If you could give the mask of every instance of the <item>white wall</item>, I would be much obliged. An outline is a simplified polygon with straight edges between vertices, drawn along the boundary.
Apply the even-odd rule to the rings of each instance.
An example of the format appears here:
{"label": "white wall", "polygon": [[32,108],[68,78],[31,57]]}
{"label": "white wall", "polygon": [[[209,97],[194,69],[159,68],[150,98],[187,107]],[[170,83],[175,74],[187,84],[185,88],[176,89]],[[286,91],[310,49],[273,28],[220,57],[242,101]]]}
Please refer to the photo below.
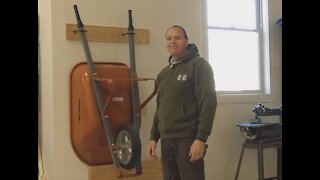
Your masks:
{"label": "white wall", "polygon": [[[39,0],[40,31],[41,79],[42,138],[42,145],[44,169],[48,180],[86,180],[88,176],[88,166],[80,161],[72,149],[70,138],[70,105],[69,98],[70,94],[69,79],[72,68],[81,61],[85,61],[84,51],[80,41],[66,41],[66,23],[76,23],[73,7],[75,3],[78,7],[82,21],[86,25],[96,25],[116,27],[128,27],[128,10],[131,9],[133,14],[133,24],[135,28],[150,29],[150,44],[145,45],[139,44],[135,45],[137,73],[141,77],[156,77],[157,73],[166,65],[168,55],[164,43],[164,33],[169,26],[176,24],[185,26],[188,30],[191,42],[197,43],[200,52],[206,57],[205,42],[203,36],[202,7],[200,1],[192,0],[163,0],[159,1],[143,0],[103,0]],[[243,139],[236,124],[240,122],[248,121],[252,116],[251,109],[261,99],[254,99],[248,102],[239,103],[223,103],[220,96],[212,136],[208,139],[209,147],[206,156],[206,175],[208,180],[228,180],[234,178]],[[272,98],[263,103],[268,106],[279,106],[281,99],[281,29],[274,24],[281,15],[282,0],[269,0],[270,10],[270,19],[271,69],[273,87]],[[89,42],[92,57],[94,61],[114,61],[123,62],[129,65],[129,53],[128,44]],[[140,132],[142,144],[142,159],[146,159],[145,150],[147,144],[155,106],[155,99],[152,99],[143,111],[141,131]],[[247,150],[244,156],[243,163],[240,173],[240,179],[256,179],[257,173],[256,150]],[[276,174],[276,149],[266,149],[265,154],[265,176],[272,176]],[[153,85],[143,83],[140,88],[141,100],[153,91]]]}

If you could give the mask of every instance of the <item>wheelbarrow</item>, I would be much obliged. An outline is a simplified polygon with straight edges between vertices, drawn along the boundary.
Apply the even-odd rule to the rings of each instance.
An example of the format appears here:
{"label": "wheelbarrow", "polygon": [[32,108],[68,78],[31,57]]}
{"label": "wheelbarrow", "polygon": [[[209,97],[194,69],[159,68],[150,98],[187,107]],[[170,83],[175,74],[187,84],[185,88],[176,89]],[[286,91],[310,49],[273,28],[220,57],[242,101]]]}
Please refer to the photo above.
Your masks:
{"label": "wheelbarrow", "polygon": [[[78,63],[73,69],[70,77],[71,85],[71,138],[72,146],[79,159],[88,165],[95,165],[112,164],[117,168],[131,169],[136,168],[136,174],[142,174],[141,159],[141,144],[139,132],[141,121],[141,110],[157,93],[157,81],[153,78],[138,78],[135,65],[134,40],[134,29],[132,23],[132,11],[129,9],[129,19],[128,34],[129,40],[130,68],[123,63],[113,62],[93,62],[91,55],[84,28],[76,5],[73,5],[77,21],[78,31],[82,42],[86,57],[86,62]],[[140,104],[139,100],[138,85],[138,81],[148,81],[150,80],[154,81],[154,91]],[[121,170],[118,176],[122,175]]]}

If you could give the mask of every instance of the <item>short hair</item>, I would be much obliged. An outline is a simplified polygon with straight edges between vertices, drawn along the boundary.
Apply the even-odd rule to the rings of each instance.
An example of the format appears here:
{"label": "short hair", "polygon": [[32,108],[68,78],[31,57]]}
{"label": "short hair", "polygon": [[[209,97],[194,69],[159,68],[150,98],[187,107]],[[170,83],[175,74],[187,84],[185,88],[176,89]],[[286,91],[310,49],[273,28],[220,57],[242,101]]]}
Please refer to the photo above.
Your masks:
{"label": "short hair", "polygon": [[[175,27],[180,28],[182,31],[185,39],[189,39],[188,36],[187,32],[184,27],[178,25],[174,25],[170,27],[169,27],[167,31],[172,28]],[[167,35],[167,32],[166,33]]]}

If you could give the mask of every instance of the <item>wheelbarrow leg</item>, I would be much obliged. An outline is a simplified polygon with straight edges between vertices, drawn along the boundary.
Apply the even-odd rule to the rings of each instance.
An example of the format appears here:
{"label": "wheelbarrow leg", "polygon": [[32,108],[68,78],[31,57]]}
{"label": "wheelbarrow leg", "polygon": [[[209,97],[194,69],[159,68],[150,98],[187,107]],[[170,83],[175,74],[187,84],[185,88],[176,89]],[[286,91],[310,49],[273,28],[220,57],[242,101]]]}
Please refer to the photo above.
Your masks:
{"label": "wheelbarrow leg", "polygon": [[[137,152],[137,158],[135,164],[136,174],[142,174],[142,170],[141,159],[141,143],[140,138],[138,140],[139,142],[137,143],[139,147],[136,149],[138,149]],[[136,132],[138,135],[139,138],[140,136],[139,135],[139,131],[137,125],[138,124],[134,124],[136,125],[135,129],[136,127]]]}
{"label": "wheelbarrow leg", "polygon": [[141,158],[138,158],[137,161],[136,168],[135,166],[136,170],[136,174],[142,174],[142,167],[141,162]]}

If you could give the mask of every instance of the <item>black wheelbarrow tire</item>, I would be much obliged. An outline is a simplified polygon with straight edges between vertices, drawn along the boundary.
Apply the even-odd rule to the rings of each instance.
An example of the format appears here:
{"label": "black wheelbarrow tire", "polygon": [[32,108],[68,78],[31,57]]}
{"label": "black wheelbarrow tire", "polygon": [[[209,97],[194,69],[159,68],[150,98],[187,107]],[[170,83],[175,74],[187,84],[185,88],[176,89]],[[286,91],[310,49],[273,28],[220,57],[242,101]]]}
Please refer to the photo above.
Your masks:
{"label": "black wheelbarrow tire", "polygon": [[141,153],[141,145],[140,140],[138,134],[135,130],[132,125],[124,125],[119,128],[119,129],[116,136],[116,147],[118,147],[116,151],[116,154],[122,168],[126,169],[130,169],[134,168],[136,161],[138,157]]}

